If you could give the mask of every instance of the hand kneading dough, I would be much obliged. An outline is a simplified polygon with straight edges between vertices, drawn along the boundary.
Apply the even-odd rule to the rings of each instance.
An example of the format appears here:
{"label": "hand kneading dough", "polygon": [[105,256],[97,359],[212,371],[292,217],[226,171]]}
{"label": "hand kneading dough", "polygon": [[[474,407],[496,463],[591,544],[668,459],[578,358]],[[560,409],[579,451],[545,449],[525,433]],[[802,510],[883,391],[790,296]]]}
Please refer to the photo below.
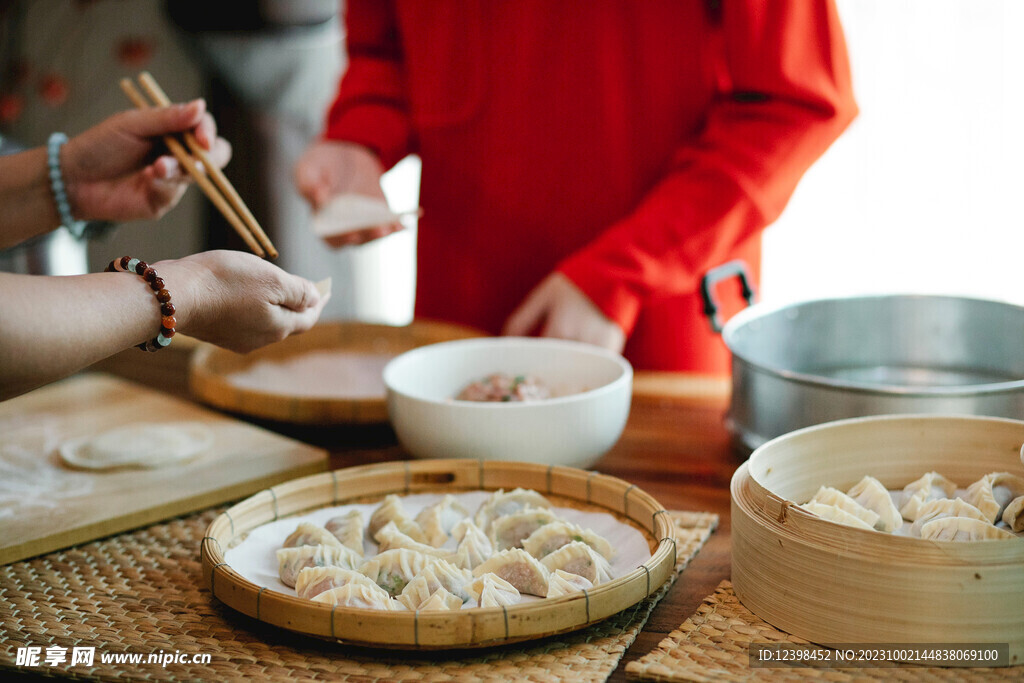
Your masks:
{"label": "hand kneading dough", "polygon": [[61,446],[59,452],[65,462],[75,467],[98,470],[117,468],[157,468],[176,464],[194,457],[209,447],[213,440],[212,430],[199,422],[180,422],[176,423],[139,423],[117,428],[95,435],[67,442]]}

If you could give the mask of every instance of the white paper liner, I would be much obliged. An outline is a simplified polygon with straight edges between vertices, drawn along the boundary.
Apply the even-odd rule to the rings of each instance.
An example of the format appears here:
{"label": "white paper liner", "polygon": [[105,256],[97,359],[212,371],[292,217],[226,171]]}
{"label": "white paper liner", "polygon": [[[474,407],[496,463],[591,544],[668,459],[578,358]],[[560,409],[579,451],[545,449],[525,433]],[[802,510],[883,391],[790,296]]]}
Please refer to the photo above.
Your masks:
{"label": "white paper liner", "polygon": [[[252,530],[244,540],[224,553],[226,563],[245,578],[257,585],[294,596],[296,591],[282,583],[279,578],[276,551],[302,521],[322,526],[331,518],[355,509],[362,510],[366,523],[380,502],[367,504],[352,504],[319,509],[305,514],[268,523]],[[626,575],[651,558],[649,543],[641,532],[608,513],[583,511],[570,508],[552,507],[558,517],[598,533],[610,542],[617,554],[611,561],[613,579]],[[430,493],[402,496],[402,504],[407,515],[413,519],[423,508],[442,500],[444,494]],[[492,493],[484,490],[451,494],[472,514]],[[377,545],[368,538],[364,542],[364,559],[368,560],[376,554]],[[542,599],[534,596],[522,595],[520,603]],[[450,538],[443,547],[455,550],[454,540]],[[463,605],[463,609],[477,606],[472,599]]]}

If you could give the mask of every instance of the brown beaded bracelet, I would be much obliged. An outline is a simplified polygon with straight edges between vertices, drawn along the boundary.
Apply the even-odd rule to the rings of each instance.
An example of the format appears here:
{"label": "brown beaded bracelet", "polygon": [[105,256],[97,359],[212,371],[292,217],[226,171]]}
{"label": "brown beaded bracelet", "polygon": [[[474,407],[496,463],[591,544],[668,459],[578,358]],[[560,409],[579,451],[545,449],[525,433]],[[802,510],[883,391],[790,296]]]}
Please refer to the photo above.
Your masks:
{"label": "brown beaded bracelet", "polygon": [[143,278],[154,292],[156,298],[160,305],[161,315],[161,327],[158,333],[152,340],[138,344],[137,348],[150,352],[155,352],[169,345],[176,331],[175,307],[171,301],[171,295],[164,285],[164,281],[157,275],[156,271],[145,262],[128,256],[124,256],[113,261],[106,267],[105,272],[134,272]]}

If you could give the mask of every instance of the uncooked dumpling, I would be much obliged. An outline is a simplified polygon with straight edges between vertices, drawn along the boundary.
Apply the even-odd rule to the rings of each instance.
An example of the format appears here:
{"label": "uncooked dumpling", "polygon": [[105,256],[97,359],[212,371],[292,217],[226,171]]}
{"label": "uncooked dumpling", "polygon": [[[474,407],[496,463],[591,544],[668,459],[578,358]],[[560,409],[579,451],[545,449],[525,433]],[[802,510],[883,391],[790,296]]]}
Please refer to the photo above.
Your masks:
{"label": "uncooked dumpling", "polygon": [[522,547],[539,560],[574,540],[585,543],[601,554],[607,559],[612,559],[616,552],[608,541],[592,530],[583,528],[570,522],[561,520],[541,526],[522,542]]}
{"label": "uncooked dumpling", "polygon": [[443,545],[447,540],[453,528],[463,520],[469,516],[469,512],[450,493],[440,501],[423,509],[417,516],[415,521],[423,531],[426,538],[426,542],[436,547]]}
{"label": "uncooked dumpling", "polygon": [[488,573],[493,573],[512,584],[519,592],[543,597],[547,595],[549,570],[524,550],[517,548],[513,548],[498,552],[485,562],[473,570],[474,577],[479,577]]}
{"label": "uncooked dumpling", "polygon": [[523,540],[543,526],[557,521],[557,516],[548,508],[535,508],[528,506],[519,511],[495,518],[492,523],[490,533],[490,539],[495,549],[500,550],[516,547],[523,548]]}
{"label": "uncooked dumpling", "polygon": [[466,586],[470,594],[478,603],[479,607],[493,607],[516,604],[520,598],[520,592],[510,583],[496,574],[492,573],[483,573]]}
{"label": "uncooked dumpling", "polygon": [[209,427],[199,422],[179,422],[175,423],[139,423],[121,427],[87,437],[65,442],[58,451],[65,462],[75,467],[98,470],[118,468],[158,468],[177,464],[195,457],[207,449],[213,443],[213,434]]}
{"label": "uncooked dumpling", "polygon": [[457,540],[457,553],[465,557],[468,568],[473,569],[489,559],[493,552],[493,547],[486,534],[469,519],[465,519],[454,527],[451,536]]}
{"label": "uncooked dumpling", "polygon": [[437,562],[439,558],[426,555],[413,550],[403,548],[390,550],[380,553],[357,568],[391,595],[399,595],[407,584],[428,565]]}
{"label": "uncooked dumpling", "polygon": [[385,591],[359,583],[347,583],[345,585],[322,592],[310,599],[315,602],[324,603],[332,606],[355,607],[368,609],[396,611],[406,609],[400,602],[391,598]]}
{"label": "uncooked dumpling", "polygon": [[352,510],[345,514],[331,518],[325,523],[324,528],[343,544],[361,555],[364,551],[364,532],[363,513],[358,510]]}
{"label": "uncooked dumpling", "polygon": [[349,569],[355,569],[357,564],[363,560],[355,552],[339,544],[335,546],[321,545],[283,548],[276,551],[279,567],[279,575],[281,580],[285,585],[295,587],[298,575],[302,569],[309,567],[322,567],[331,566]]}
{"label": "uncooked dumpling", "polygon": [[612,578],[612,568],[606,559],[585,543],[573,541],[543,558],[540,563],[551,572],[561,570],[584,577],[594,585],[608,581]]}
{"label": "uncooked dumpling", "polygon": [[557,597],[575,592],[579,592],[593,587],[593,583],[585,577],[569,572],[557,568],[549,577],[548,598]]}
{"label": "uncooked dumpling", "polygon": [[509,492],[499,489],[480,505],[474,518],[475,524],[486,533],[490,531],[491,523],[495,518],[517,512],[528,506],[540,508],[551,508],[551,503],[536,491],[519,488]]}
{"label": "uncooked dumpling", "polygon": [[297,527],[295,531],[290,535],[286,539],[282,546],[284,548],[321,545],[336,546],[341,546],[342,544],[337,538],[324,528],[308,522],[302,522]]}
{"label": "uncooked dumpling", "polygon": [[355,570],[332,566],[312,566],[301,569],[296,576],[294,586],[298,597],[310,599],[323,592],[352,583],[359,583],[380,591],[385,592],[369,578],[363,574]]}

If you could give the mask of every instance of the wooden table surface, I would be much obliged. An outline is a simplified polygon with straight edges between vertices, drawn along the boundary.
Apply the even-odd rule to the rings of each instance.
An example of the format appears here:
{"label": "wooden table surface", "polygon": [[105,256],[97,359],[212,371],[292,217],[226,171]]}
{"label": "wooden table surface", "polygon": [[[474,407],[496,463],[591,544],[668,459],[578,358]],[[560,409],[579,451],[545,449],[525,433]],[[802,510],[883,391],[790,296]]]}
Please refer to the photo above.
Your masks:
{"label": "wooden table surface", "polygon": [[[669,633],[694,613],[704,598],[712,593],[720,581],[730,577],[730,550],[729,485],[732,474],[741,461],[733,451],[722,419],[729,400],[721,382],[661,377],[647,384],[663,395],[635,395],[627,427],[618,444],[593,468],[639,485],[669,509],[712,512],[720,516],[720,526],[660,604],[610,680],[625,681],[625,664],[649,652]],[[250,420],[260,425],[330,451],[332,468],[407,458],[388,426],[313,428]],[[188,350],[171,348],[155,355],[129,350],[95,365],[92,370],[106,372],[189,399],[187,384]]]}

